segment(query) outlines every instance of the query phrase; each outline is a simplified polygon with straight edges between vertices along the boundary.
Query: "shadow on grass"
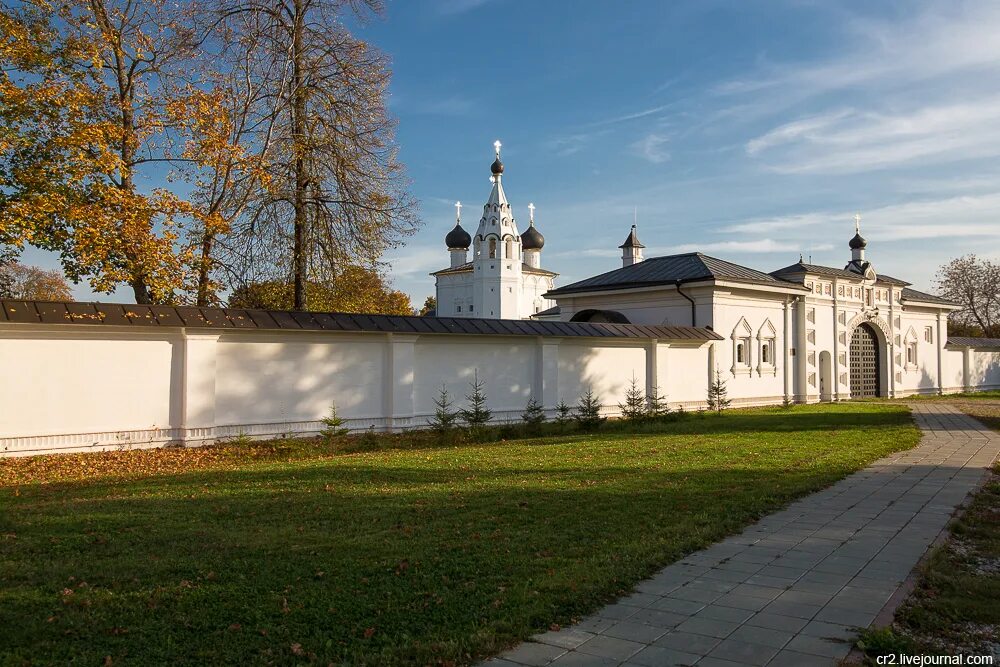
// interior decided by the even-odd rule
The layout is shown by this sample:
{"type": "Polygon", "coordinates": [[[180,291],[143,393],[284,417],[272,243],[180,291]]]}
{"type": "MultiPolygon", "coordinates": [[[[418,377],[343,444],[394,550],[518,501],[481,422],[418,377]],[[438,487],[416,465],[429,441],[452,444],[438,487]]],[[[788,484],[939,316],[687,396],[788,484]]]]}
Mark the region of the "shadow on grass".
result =
{"type": "Polygon", "coordinates": [[[296,663],[308,660],[357,664],[423,664],[445,660],[467,663],[557,622],[563,623],[619,595],[663,565],[711,543],[804,494],[823,488],[873,459],[915,442],[905,416],[890,415],[825,412],[806,420],[792,412],[777,425],[750,414],[692,420],[685,428],[705,422],[720,439],[686,439],[685,450],[670,449],[669,438],[603,434],[585,445],[539,450],[513,443],[438,451],[360,455],[249,470],[211,471],[130,480],[24,487],[0,518],[0,578],[0,622],[7,631],[0,662],[98,662],[111,655],[114,663],[296,663]],[[757,422],[764,432],[809,431],[814,435],[764,437],[745,444],[735,432],[757,422]]]}

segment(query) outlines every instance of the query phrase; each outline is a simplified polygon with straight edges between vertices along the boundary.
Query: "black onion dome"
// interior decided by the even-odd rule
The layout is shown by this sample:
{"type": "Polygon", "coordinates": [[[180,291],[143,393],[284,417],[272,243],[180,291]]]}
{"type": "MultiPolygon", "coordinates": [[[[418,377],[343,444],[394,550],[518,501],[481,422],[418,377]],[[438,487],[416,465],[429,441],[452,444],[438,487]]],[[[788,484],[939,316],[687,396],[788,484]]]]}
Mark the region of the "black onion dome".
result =
{"type": "Polygon", "coordinates": [[[446,236],[445,240],[446,244],[449,249],[468,249],[472,242],[472,237],[458,222],[456,225],[446,236]]]}
{"type": "Polygon", "coordinates": [[[526,231],[520,235],[523,250],[542,250],[545,241],[543,236],[532,223],[526,231]]]}
{"type": "Polygon", "coordinates": [[[503,173],[504,167],[498,156],[492,164],[491,169],[492,174],[499,175],[503,173]]]}
{"type": "Polygon", "coordinates": [[[866,247],[867,241],[859,234],[861,233],[856,233],[854,237],[850,240],[849,245],[850,249],[862,249],[866,247]]]}

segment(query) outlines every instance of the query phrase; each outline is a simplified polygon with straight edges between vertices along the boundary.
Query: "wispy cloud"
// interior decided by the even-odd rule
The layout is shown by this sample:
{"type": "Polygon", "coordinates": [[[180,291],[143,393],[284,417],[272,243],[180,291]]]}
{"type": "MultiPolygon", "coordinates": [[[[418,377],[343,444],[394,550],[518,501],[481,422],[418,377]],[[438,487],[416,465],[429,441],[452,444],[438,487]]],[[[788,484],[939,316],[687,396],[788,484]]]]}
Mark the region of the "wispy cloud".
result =
{"type": "Polygon", "coordinates": [[[437,13],[447,16],[458,15],[474,10],[494,0],[438,0],[435,5],[437,13]]]}
{"type": "Polygon", "coordinates": [[[669,137],[661,134],[651,133],[631,145],[631,149],[635,154],[652,163],[657,164],[665,162],[670,159],[670,154],[666,147],[669,142],[669,137]]]}
{"type": "MultiPolygon", "coordinates": [[[[862,230],[870,242],[880,242],[944,238],[955,240],[966,238],[983,238],[1000,239],[1000,191],[984,195],[962,196],[892,204],[862,212],[862,230]]],[[[758,235],[782,231],[783,235],[795,239],[829,238],[841,236],[846,240],[853,232],[853,212],[825,210],[768,218],[757,218],[722,227],[722,232],[758,235]]]]}
{"type": "Polygon", "coordinates": [[[593,122],[587,125],[591,127],[597,127],[607,125],[612,125],[639,119],[655,115],[661,113],[674,106],[674,103],[669,103],[646,109],[593,122]]]}
{"type": "Polygon", "coordinates": [[[855,17],[845,23],[845,39],[850,44],[847,49],[825,61],[802,64],[764,64],[756,74],[726,82],[715,89],[724,94],[741,94],[782,89],[782,93],[794,92],[796,97],[875,83],[886,83],[895,87],[969,70],[995,69],[1000,58],[1000,42],[995,38],[996,26],[1000,20],[1000,4],[986,0],[966,3],[912,4],[906,20],[892,18],[878,19],[855,17]]]}
{"type": "Polygon", "coordinates": [[[949,104],[930,106],[900,112],[838,111],[784,124],[748,142],[745,149],[749,155],[764,158],[773,169],[781,173],[851,173],[929,161],[956,160],[1000,155],[1000,126],[995,122],[1000,113],[1000,96],[949,104]]]}

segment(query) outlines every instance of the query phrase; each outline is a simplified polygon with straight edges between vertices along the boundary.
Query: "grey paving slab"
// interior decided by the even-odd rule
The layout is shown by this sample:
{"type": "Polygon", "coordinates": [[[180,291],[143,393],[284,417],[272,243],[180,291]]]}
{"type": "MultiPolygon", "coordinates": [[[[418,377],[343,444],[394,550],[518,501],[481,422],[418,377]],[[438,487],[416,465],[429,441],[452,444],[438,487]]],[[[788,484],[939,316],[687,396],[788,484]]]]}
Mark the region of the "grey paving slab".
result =
{"type": "Polygon", "coordinates": [[[533,666],[579,667],[681,665],[704,667],[762,666],[833,666],[849,652],[858,628],[870,624],[1000,453],[1000,436],[945,403],[925,402],[911,405],[916,423],[924,430],[921,442],[914,449],[889,455],[824,490],[800,500],[708,548],[689,555],[636,586],[635,592],[568,628],[542,634],[485,664],[500,667],[533,666]]]}

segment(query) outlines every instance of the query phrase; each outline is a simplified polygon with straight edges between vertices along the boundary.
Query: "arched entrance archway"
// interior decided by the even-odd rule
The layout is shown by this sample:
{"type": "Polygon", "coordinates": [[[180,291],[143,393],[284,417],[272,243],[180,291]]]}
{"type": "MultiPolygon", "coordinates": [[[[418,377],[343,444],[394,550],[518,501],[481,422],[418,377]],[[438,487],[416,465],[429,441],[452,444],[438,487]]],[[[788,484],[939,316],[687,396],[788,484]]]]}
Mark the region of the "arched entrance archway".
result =
{"type": "Polygon", "coordinates": [[[882,395],[881,378],[881,348],[879,339],[873,326],[867,323],[861,323],[854,329],[849,346],[850,364],[850,386],[851,398],[876,397],[882,395]]]}

